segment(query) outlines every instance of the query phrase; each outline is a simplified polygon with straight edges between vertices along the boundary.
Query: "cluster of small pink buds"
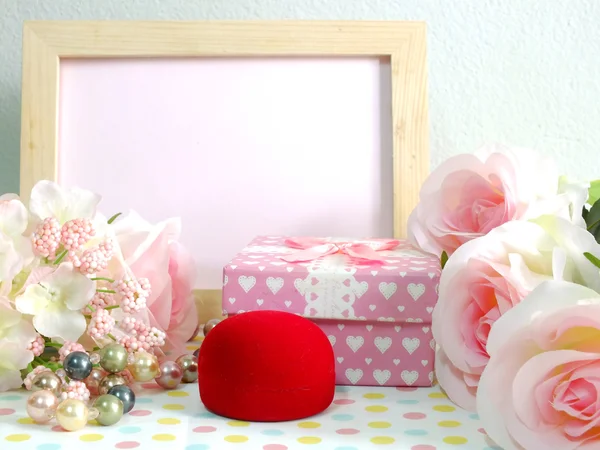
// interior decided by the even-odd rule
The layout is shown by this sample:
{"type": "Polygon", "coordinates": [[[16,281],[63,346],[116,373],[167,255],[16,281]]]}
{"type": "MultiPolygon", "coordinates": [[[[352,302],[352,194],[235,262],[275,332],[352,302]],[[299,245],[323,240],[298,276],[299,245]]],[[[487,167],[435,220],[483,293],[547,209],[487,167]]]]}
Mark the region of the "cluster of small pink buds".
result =
{"type": "Polygon", "coordinates": [[[76,250],[87,243],[95,234],[96,232],[92,222],[86,218],[77,218],[67,222],[62,226],[61,233],[61,242],[65,249],[72,251],[76,250]]]}
{"type": "Polygon", "coordinates": [[[85,350],[84,346],[76,342],[66,341],[63,345],[59,350],[59,355],[60,361],[64,361],[67,355],[73,352],[78,351],[85,352],[85,350]]]}
{"type": "Polygon", "coordinates": [[[122,345],[129,353],[134,353],[139,350],[143,350],[144,346],[138,341],[137,337],[133,336],[124,336],[119,339],[118,343],[122,345]]]}
{"type": "Polygon", "coordinates": [[[113,256],[114,248],[112,240],[109,238],[101,242],[98,246],[99,249],[103,254],[106,259],[106,260],[110,260],[113,256]]]}
{"type": "Polygon", "coordinates": [[[24,385],[27,390],[31,390],[33,381],[36,376],[40,373],[47,371],[51,371],[52,370],[42,365],[36,367],[29,373],[28,373],[24,380],[24,385]]]}
{"type": "Polygon", "coordinates": [[[29,344],[27,349],[31,351],[35,357],[39,356],[44,352],[45,346],[45,342],[43,337],[39,335],[37,335],[37,337],[29,344]]]}
{"type": "Polygon", "coordinates": [[[119,325],[121,329],[130,334],[134,336],[138,336],[138,333],[142,333],[146,331],[147,327],[143,322],[138,320],[135,317],[127,316],[120,321],[119,325]]]}
{"type": "Polygon", "coordinates": [[[96,292],[93,298],[91,299],[90,304],[93,308],[105,308],[110,306],[114,306],[117,304],[115,296],[113,294],[105,292],[96,292]]]}
{"type": "Polygon", "coordinates": [[[85,383],[82,381],[71,380],[68,384],[63,384],[63,390],[60,395],[61,400],[73,399],[77,399],[86,402],[90,399],[90,392],[85,383]]]}
{"type": "Polygon", "coordinates": [[[69,258],[73,264],[73,265],[80,273],[91,275],[106,269],[108,265],[108,261],[103,251],[98,248],[92,248],[84,251],[81,257],[79,257],[73,252],[69,252],[69,258]]]}
{"type": "Polygon", "coordinates": [[[149,343],[150,347],[160,347],[165,345],[166,333],[152,326],[146,333],[137,339],[142,340],[146,343],[149,343]]]}
{"type": "Polygon", "coordinates": [[[147,279],[143,278],[137,280],[126,277],[116,283],[115,289],[120,298],[120,306],[125,313],[130,313],[137,312],[145,308],[147,299],[150,295],[150,285],[147,279]]]}
{"type": "Polygon", "coordinates": [[[41,222],[36,228],[32,236],[33,251],[36,254],[43,257],[53,257],[60,244],[61,237],[60,224],[56,218],[52,217],[48,217],[41,222]]]}
{"type": "Polygon", "coordinates": [[[97,309],[92,315],[90,322],[88,326],[88,334],[94,339],[101,339],[111,332],[115,325],[115,319],[111,316],[110,312],[104,309],[97,309]]]}

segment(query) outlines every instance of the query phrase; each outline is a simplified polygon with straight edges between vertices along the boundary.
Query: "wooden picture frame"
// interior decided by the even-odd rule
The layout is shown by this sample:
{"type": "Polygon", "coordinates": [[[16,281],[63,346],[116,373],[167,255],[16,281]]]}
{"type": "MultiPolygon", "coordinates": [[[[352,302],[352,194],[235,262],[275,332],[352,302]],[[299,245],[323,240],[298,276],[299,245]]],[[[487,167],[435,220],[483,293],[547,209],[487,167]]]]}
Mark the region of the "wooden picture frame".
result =
{"type": "MultiPolygon", "coordinates": [[[[393,237],[405,237],[407,218],[418,201],[419,190],[429,170],[426,44],[426,28],[424,23],[395,21],[199,21],[195,22],[81,21],[29,21],[24,23],[23,38],[22,108],[20,191],[24,200],[36,182],[43,179],[58,180],[59,79],[61,61],[70,58],[230,57],[311,56],[375,56],[389,58],[391,68],[393,173],[393,237]]],[[[202,321],[221,314],[220,290],[197,291],[202,321]]]]}

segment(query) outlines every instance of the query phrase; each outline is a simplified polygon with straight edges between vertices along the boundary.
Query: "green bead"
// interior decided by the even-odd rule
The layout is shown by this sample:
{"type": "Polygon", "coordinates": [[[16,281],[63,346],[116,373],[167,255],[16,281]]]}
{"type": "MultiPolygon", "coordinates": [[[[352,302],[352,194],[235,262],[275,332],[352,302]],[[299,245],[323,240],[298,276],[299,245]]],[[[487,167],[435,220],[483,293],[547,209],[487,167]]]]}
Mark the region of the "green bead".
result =
{"type": "Polygon", "coordinates": [[[106,394],[100,396],[95,400],[93,406],[98,410],[97,422],[102,425],[107,426],[113,425],[119,421],[123,415],[124,407],[122,401],[113,395],[106,394]]]}
{"type": "Polygon", "coordinates": [[[106,346],[102,349],[100,363],[101,367],[108,372],[113,373],[118,373],[122,371],[127,367],[128,361],[128,353],[122,345],[114,343],[106,346]]]}

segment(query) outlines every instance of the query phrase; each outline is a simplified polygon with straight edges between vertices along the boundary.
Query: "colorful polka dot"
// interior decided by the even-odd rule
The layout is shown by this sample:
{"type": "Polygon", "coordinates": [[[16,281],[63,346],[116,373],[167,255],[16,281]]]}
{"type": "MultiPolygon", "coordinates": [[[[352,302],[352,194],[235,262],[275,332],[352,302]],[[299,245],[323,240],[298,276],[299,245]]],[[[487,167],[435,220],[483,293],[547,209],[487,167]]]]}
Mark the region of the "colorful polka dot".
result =
{"type": "Polygon", "coordinates": [[[49,443],[47,444],[41,444],[36,447],[36,450],[58,450],[62,447],[61,446],[60,444],[49,443]]]}
{"type": "MultiPolygon", "coordinates": [[[[0,401],[18,401],[22,399],[22,397],[17,395],[3,395],[5,396],[0,396],[0,401]]],[[[56,444],[51,444],[54,445],[56,444]]]]}
{"type": "Polygon", "coordinates": [[[410,420],[421,420],[426,418],[427,417],[425,414],[417,412],[411,412],[403,414],[403,417],[410,420]]]}
{"type": "Polygon", "coordinates": [[[15,413],[15,411],[14,409],[6,408],[0,408],[0,416],[2,416],[11,415],[15,413]]]}
{"type": "Polygon", "coordinates": [[[455,411],[456,408],[452,406],[448,405],[437,405],[433,407],[433,410],[440,412],[451,412],[455,411]]]}
{"type": "Polygon", "coordinates": [[[457,427],[461,426],[461,423],[457,421],[442,421],[438,423],[438,426],[446,428],[450,428],[457,427]]]}
{"type": "Polygon", "coordinates": [[[129,414],[129,415],[137,417],[140,416],[147,416],[152,414],[152,411],[146,410],[132,410],[129,414]]]}
{"type": "Polygon", "coordinates": [[[469,418],[473,420],[478,420],[480,419],[478,414],[474,413],[473,414],[469,414],[469,418]]]}
{"type": "Polygon", "coordinates": [[[269,430],[265,430],[261,431],[261,434],[269,436],[280,436],[284,434],[284,432],[280,430],[276,429],[267,429],[269,430]]]}
{"type": "Polygon", "coordinates": [[[202,412],[195,415],[195,417],[204,418],[214,418],[218,417],[214,414],[206,411],[207,412],[202,412]]]}
{"type": "Polygon", "coordinates": [[[234,427],[246,427],[250,426],[250,423],[245,421],[231,421],[227,422],[227,425],[234,427]]]}
{"type": "Polygon", "coordinates": [[[396,390],[403,392],[412,392],[417,390],[417,388],[415,387],[410,387],[406,386],[408,387],[396,387],[396,390]]]}
{"type": "Polygon", "coordinates": [[[307,436],[305,437],[301,437],[297,439],[298,442],[302,444],[312,445],[320,443],[322,439],[318,437],[307,436]]]}
{"type": "Polygon", "coordinates": [[[378,437],[374,437],[370,440],[373,444],[380,445],[384,445],[393,444],[395,441],[395,439],[391,437],[383,436],[376,436],[378,437]]]}
{"type": "Polygon", "coordinates": [[[335,389],[336,393],[337,392],[343,393],[350,392],[350,387],[346,386],[336,386],[335,389]]]}
{"type": "Polygon", "coordinates": [[[161,387],[157,384],[153,382],[151,383],[145,383],[141,385],[142,388],[148,390],[162,390],[162,387],[161,387]]]}
{"type": "Polygon", "coordinates": [[[248,441],[249,438],[247,436],[241,435],[230,435],[225,437],[224,436],[224,440],[231,443],[242,443],[248,441]]]}
{"type": "Polygon", "coordinates": [[[343,428],[345,429],[340,429],[336,430],[336,433],[342,435],[352,435],[359,434],[360,432],[360,430],[351,428],[343,428]]]}
{"type": "Polygon", "coordinates": [[[423,444],[421,445],[416,445],[411,447],[411,450],[436,450],[436,447],[434,446],[423,444]]]}
{"type": "Polygon", "coordinates": [[[153,399],[149,397],[142,397],[140,398],[136,398],[136,404],[144,404],[153,403],[153,399]]]}
{"type": "Polygon", "coordinates": [[[354,404],[355,402],[355,400],[347,399],[338,399],[333,401],[333,403],[337,405],[347,405],[354,404]]]}
{"type": "Polygon", "coordinates": [[[21,424],[32,424],[36,423],[30,418],[28,417],[18,418],[17,422],[21,424]]]}
{"type": "Polygon", "coordinates": [[[82,441],[87,442],[93,442],[101,440],[105,437],[104,436],[100,434],[83,434],[85,435],[81,435],[79,439],[82,441]]]}
{"type": "Polygon", "coordinates": [[[403,400],[399,400],[395,403],[401,404],[410,405],[418,404],[419,402],[419,400],[409,399],[404,399],[403,400]]]}
{"type": "Polygon", "coordinates": [[[448,396],[441,392],[433,392],[428,395],[428,397],[433,399],[448,398],[446,397],[448,396]]]}
{"type": "Polygon", "coordinates": [[[182,422],[178,419],[172,418],[163,418],[156,421],[160,424],[165,425],[176,425],[181,423],[182,422]]]}
{"type": "Polygon", "coordinates": [[[280,444],[268,444],[263,446],[263,450],[287,450],[288,448],[287,446],[280,444]]]}
{"type": "Polygon", "coordinates": [[[352,447],[345,446],[341,447],[337,447],[333,450],[358,450],[356,447],[352,447]]]}
{"type": "Polygon", "coordinates": [[[376,421],[378,422],[372,422],[368,423],[368,426],[371,428],[381,429],[382,428],[387,428],[391,427],[391,424],[388,422],[380,421],[376,421]]]}
{"type": "Polygon", "coordinates": [[[185,446],[185,450],[208,450],[210,447],[206,444],[194,444],[190,445],[189,444],[186,448],[185,446]]]}
{"type": "Polygon", "coordinates": [[[165,404],[164,406],[163,404],[163,409],[168,410],[184,410],[185,408],[185,406],[181,404],[165,404]]]}
{"type": "Polygon", "coordinates": [[[173,397],[188,397],[189,395],[189,393],[184,391],[174,390],[176,391],[168,391],[167,394],[168,396],[173,397]]]}
{"type": "Polygon", "coordinates": [[[142,430],[140,427],[134,426],[125,426],[120,428],[117,430],[121,433],[128,434],[132,434],[140,432],[142,430]]]}
{"type": "Polygon", "coordinates": [[[66,432],[60,425],[56,425],[52,427],[51,430],[55,432],[66,432]]]}
{"type": "Polygon", "coordinates": [[[428,432],[427,430],[419,429],[411,429],[403,431],[405,432],[403,433],[410,436],[423,436],[428,434],[428,432]]]}
{"type": "Polygon", "coordinates": [[[307,429],[312,429],[321,427],[321,424],[317,422],[309,421],[305,421],[307,422],[302,422],[298,424],[299,429],[300,428],[307,429]]]}
{"type": "Polygon", "coordinates": [[[464,437],[460,436],[448,436],[443,439],[445,443],[453,445],[460,445],[464,444],[468,442],[468,439],[464,437]]]}
{"type": "Polygon", "coordinates": [[[367,393],[363,395],[364,398],[369,399],[381,399],[385,398],[385,395],[381,393],[367,393]]]}
{"type": "Polygon", "coordinates": [[[193,429],[193,432],[200,433],[208,433],[213,432],[217,430],[217,428],[213,426],[198,426],[193,429]]]}
{"type": "Polygon", "coordinates": [[[140,443],[135,441],[124,441],[117,443],[114,448],[121,449],[131,449],[136,448],[140,446],[140,443]]]}
{"type": "Polygon", "coordinates": [[[5,440],[11,442],[21,442],[29,440],[32,437],[28,434],[13,434],[5,437],[5,440]]]}
{"type": "Polygon", "coordinates": [[[364,409],[369,412],[374,412],[378,413],[383,412],[385,412],[389,409],[387,407],[379,405],[371,405],[373,406],[368,406],[364,409]]]}
{"type": "Polygon", "coordinates": [[[175,436],[171,434],[156,434],[152,436],[152,439],[158,441],[171,441],[176,440],[176,436],[175,436]]]}
{"type": "Polygon", "coordinates": [[[331,416],[332,419],[336,421],[350,421],[354,419],[354,416],[349,414],[335,414],[331,416]]]}

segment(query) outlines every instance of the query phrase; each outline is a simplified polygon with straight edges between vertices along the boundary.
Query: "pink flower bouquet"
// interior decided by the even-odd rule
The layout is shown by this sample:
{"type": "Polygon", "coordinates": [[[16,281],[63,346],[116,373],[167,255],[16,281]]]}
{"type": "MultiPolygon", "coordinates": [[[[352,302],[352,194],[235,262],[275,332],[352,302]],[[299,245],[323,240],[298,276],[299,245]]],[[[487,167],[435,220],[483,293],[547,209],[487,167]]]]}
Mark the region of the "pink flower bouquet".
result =
{"type": "Polygon", "coordinates": [[[97,211],[101,196],[79,188],[65,189],[53,182],[41,181],[32,189],[28,209],[15,194],[0,196],[0,361],[0,392],[23,385],[23,377],[39,372],[40,368],[51,367],[73,350],[91,351],[112,342],[119,342],[130,352],[141,350],[159,355],[168,348],[178,348],[191,338],[198,324],[192,293],[195,271],[193,261],[188,253],[178,242],[180,224],[175,218],[153,226],[132,212],[124,216],[118,214],[108,219],[97,211]],[[55,355],[46,354],[53,347],[60,349],[55,355]]]}
{"type": "Polygon", "coordinates": [[[439,287],[439,300],[434,310],[432,330],[436,341],[436,378],[451,400],[463,408],[478,412],[488,435],[505,449],[600,449],[600,412],[596,382],[600,345],[600,293],[600,204],[597,200],[598,183],[575,183],[559,175],[555,163],[531,150],[492,146],[483,148],[473,155],[461,155],[450,159],[432,172],[422,189],[420,203],[412,213],[409,223],[409,237],[415,245],[440,257],[443,269],[439,287]]]}

